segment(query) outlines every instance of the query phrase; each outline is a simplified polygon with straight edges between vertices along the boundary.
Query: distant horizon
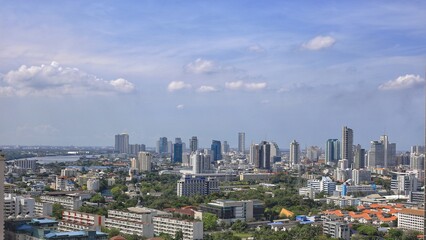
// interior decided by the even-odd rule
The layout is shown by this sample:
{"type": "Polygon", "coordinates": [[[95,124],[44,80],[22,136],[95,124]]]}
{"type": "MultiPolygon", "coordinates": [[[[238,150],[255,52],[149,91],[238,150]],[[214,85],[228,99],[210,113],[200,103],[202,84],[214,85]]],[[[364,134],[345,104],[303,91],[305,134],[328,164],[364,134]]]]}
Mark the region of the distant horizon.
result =
{"type": "Polygon", "coordinates": [[[227,140],[231,146],[237,146],[237,132],[246,132],[246,145],[263,140],[275,141],[281,146],[288,146],[294,138],[303,146],[324,146],[327,139],[341,139],[341,126],[348,126],[354,130],[354,142],[369,150],[369,143],[386,133],[398,149],[409,149],[411,145],[424,145],[426,40],[425,15],[426,2],[350,1],[317,2],[277,1],[197,1],[160,3],[156,1],[76,1],[59,2],[29,1],[24,4],[14,1],[4,1],[0,10],[0,27],[4,36],[0,42],[0,144],[49,145],[107,146],[114,143],[113,135],[122,132],[130,132],[130,142],[151,145],[161,136],[180,136],[185,142],[192,136],[197,135],[201,146],[209,146],[212,139],[227,140]]]}

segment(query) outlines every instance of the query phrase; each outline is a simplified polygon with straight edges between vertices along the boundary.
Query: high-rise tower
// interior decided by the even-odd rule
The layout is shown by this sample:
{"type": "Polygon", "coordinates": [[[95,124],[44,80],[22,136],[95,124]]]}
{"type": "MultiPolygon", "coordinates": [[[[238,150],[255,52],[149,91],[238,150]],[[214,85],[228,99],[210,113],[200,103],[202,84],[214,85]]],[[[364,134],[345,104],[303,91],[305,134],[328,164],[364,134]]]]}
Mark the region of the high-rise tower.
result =
{"type": "Polygon", "coordinates": [[[289,158],[291,166],[293,166],[300,163],[299,160],[299,151],[300,151],[299,147],[299,143],[295,140],[293,140],[290,144],[290,158],[289,158]]]}
{"type": "Polygon", "coordinates": [[[193,152],[197,151],[198,147],[198,141],[197,136],[194,136],[189,140],[190,144],[189,142],[190,147],[190,151],[193,152]]]}
{"type": "Polygon", "coordinates": [[[239,134],[238,132],[238,151],[239,153],[243,153],[244,155],[245,149],[245,134],[244,132],[240,132],[239,134]]]}
{"type": "Polygon", "coordinates": [[[212,159],[210,160],[215,161],[220,160],[222,159],[221,142],[217,140],[212,140],[211,149],[212,155],[212,159]]]}
{"type": "Polygon", "coordinates": [[[120,153],[130,153],[129,144],[129,135],[126,133],[121,133],[123,134],[119,134],[115,135],[115,152],[120,153]]]}
{"type": "Polygon", "coordinates": [[[353,130],[349,128],[346,126],[344,126],[342,130],[341,157],[341,159],[347,159],[349,164],[349,166],[351,166],[353,162],[353,130]]]}
{"type": "Polygon", "coordinates": [[[338,159],[339,161],[340,155],[340,141],[337,139],[328,139],[326,143],[325,155],[326,163],[326,164],[331,165],[337,164],[338,159]]]}

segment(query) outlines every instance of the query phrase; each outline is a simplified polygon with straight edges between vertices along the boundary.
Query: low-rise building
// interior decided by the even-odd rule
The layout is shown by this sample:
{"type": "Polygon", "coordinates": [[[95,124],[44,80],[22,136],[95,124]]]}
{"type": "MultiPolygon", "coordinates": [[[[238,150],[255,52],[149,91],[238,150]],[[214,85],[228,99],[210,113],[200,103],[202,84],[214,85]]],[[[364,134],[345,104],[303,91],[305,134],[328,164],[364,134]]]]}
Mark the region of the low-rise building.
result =
{"type": "Polygon", "coordinates": [[[46,196],[41,196],[40,199],[42,203],[49,203],[53,204],[58,203],[62,205],[65,209],[74,210],[78,210],[82,205],[82,200],[78,199],[79,198],[60,196],[50,196],[44,195],[46,196]]]}
{"type": "Polygon", "coordinates": [[[129,212],[113,210],[108,210],[108,216],[105,220],[105,226],[109,228],[114,228],[119,229],[121,233],[133,235],[133,234],[144,237],[149,238],[154,237],[154,226],[152,223],[152,218],[153,214],[152,211],[140,209],[138,212],[129,212]]]}
{"type": "Polygon", "coordinates": [[[424,230],[424,217],[425,217],[423,209],[401,209],[398,213],[398,228],[400,228],[406,230],[413,230],[421,232],[424,230]]]}
{"type": "Polygon", "coordinates": [[[3,215],[4,213],[5,218],[15,218],[19,216],[20,217],[34,217],[34,207],[35,201],[33,198],[21,196],[17,196],[13,194],[6,194],[4,198],[3,215]]]}
{"type": "Polygon", "coordinates": [[[204,195],[207,195],[215,192],[219,192],[219,181],[214,178],[210,178],[188,175],[183,175],[181,179],[177,181],[177,195],[180,196],[204,195]]]}
{"type": "Polygon", "coordinates": [[[231,223],[237,220],[245,221],[249,221],[258,220],[262,218],[264,213],[264,203],[258,200],[244,200],[240,201],[226,200],[219,199],[214,201],[210,203],[201,205],[201,211],[211,213],[216,215],[220,221],[227,223],[231,223]]]}
{"type": "Polygon", "coordinates": [[[199,221],[184,220],[180,219],[164,217],[153,217],[154,229],[154,233],[157,235],[164,233],[171,235],[173,238],[180,230],[183,234],[183,240],[203,240],[203,222],[199,221]]]}
{"type": "Polygon", "coordinates": [[[95,229],[100,230],[100,226],[105,226],[105,217],[97,214],[92,214],[74,211],[67,210],[62,212],[62,219],[59,223],[59,230],[62,231],[73,231],[84,230],[95,229]]]}
{"type": "Polygon", "coordinates": [[[38,216],[51,216],[53,211],[53,205],[52,203],[44,202],[46,203],[40,202],[35,202],[35,215],[38,216]]]}
{"type": "Polygon", "coordinates": [[[324,221],[323,224],[323,233],[327,235],[330,235],[332,238],[349,240],[350,238],[350,229],[348,223],[337,221],[324,221]]]}

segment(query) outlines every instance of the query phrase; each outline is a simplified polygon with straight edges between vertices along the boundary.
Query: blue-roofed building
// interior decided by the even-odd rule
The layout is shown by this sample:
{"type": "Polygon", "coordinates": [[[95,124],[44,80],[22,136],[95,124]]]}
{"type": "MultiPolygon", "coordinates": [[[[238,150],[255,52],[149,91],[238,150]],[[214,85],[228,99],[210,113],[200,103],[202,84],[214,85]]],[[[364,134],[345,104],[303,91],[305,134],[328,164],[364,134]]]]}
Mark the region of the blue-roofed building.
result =
{"type": "Polygon", "coordinates": [[[44,239],[65,240],[107,240],[108,238],[108,234],[102,232],[94,231],[74,231],[70,232],[54,232],[46,234],[44,239]]]}

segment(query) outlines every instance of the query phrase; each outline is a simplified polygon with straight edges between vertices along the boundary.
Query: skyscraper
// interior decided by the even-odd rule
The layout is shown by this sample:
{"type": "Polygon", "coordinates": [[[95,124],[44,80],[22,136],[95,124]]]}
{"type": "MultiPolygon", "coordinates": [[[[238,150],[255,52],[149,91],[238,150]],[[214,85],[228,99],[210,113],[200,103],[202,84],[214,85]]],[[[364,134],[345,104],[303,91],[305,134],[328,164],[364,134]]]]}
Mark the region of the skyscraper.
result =
{"type": "Polygon", "coordinates": [[[227,141],[223,141],[222,146],[222,152],[224,153],[228,153],[230,149],[230,147],[227,141]]]}
{"type": "Polygon", "coordinates": [[[389,143],[387,135],[382,135],[380,138],[380,142],[381,142],[383,146],[384,156],[384,166],[385,168],[392,167],[396,165],[396,144],[394,143],[389,143]]]}
{"type": "Polygon", "coordinates": [[[299,158],[299,151],[300,153],[299,143],[295,140],[293,140],[290,144],[290,158],[289,158],[291,166],[293,166],[300,163],[299,158]]]}
{"type": "Polygon", "coordinates": [[[151,153],[147,152],[139,152],[138,157],[138,159],[140,167],[140,171],[145,171],[150,172],[151,170],[151,165],[152,157],[151,153]]]}
{"type": "Polygon", "coordinates": [[[259,168],[260,164],[259,163],[259,144],[252,144],[250,147],[250,152],[249,163],[253,165],[255,166],[253,167],[259,168]]]}
{"type": "Polygon", "coordinates": [[[347,159],[349,163],[349,166],[351,166],[353,162],[353,130],[349,128],[346,126],[344,126],[342,130],[341,158],[342,159],[347,159]]]}
{"type": "Polygon", "coordinates": [[[212,156],[212,161],[222,160],[221,142],[217,140],[212,140],[211,148],[212,156]]]}
{"type": "Polygon", "coordinates": [[[5,157],[1,150],[0,151],[0,210],[1,208],[0,215],[0,240],[3,240],[4,238],[4,191],[5,171],[5,157]]]}
{"type": "Polygon", "coordinates": [[[335,165],[339,159],[340,157],[340,141],[337,139],[328,139],[326,143],[326,147],[325,154],[326,164],[331,165],[335,165]]]}
{"type": "Polygon", "coordinates": [[[121,133],[123,134],[119,134],[115,135],[115,152],[120,153],[130,153],[129,144],[129,135],[126,133],[121,133]]]}
{"type": "Polygon", "coordinates": [[[266,141],[262,141],[259,146],[259,168],[264,169],[268,169],[268,170],[272,167],[270,166],[271,160],[271,145],[270,143],[266,141]]]}
{"type": "Polygon", "coordinates": [[[354,163],[353,168],[356,169],[360,169],[365,168],[365,149],[361,148],[361,145],[358,144],[355,149],[354,158],[354,163]]]}
{"type": "Polygon", "coordinates": [[[163,154],[161,153],[167,153],[168,151],[168,143],[169,145],[167,138],[168,137],[160,137],[158,141],[157,142],[157,153],[163,154]]]}
{"type": "Polygon", "coordinates": [[[245,149],[245,134],[244,132],[240,132],[239,134],[238,132],[238,152],[243,153],[244,155],[245,149]]]}
{"type": "Polygon", "coordinates": [[[173,144],[173,152],[172,156],[173,156],[172,158],[174,163],[178,162],[181,163],[182,163],[183,146],[183,144],[178,142],[177,142],[173,144]]]}
{"type": "Polygon", "coordinates": [[[198,140],[196,136],[194,136],[189,140],[190,150],[192,152],[194,152],[198,150],[198,140]]]}
{"type": "Polygon", "coordinates": [[[368,153],[368,166],[369,168],[384,167],[384,147],[382,143],[378,141],[371,141],[370,149],[368,153]]]}

